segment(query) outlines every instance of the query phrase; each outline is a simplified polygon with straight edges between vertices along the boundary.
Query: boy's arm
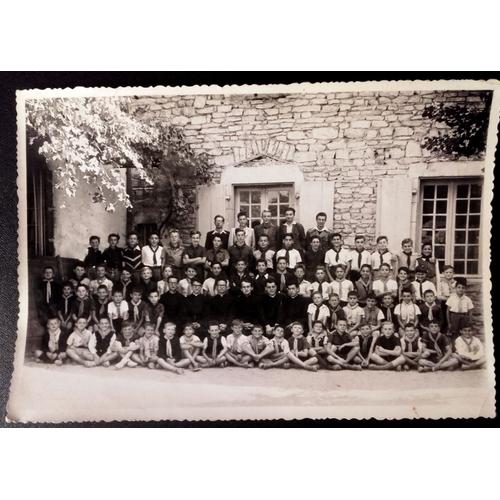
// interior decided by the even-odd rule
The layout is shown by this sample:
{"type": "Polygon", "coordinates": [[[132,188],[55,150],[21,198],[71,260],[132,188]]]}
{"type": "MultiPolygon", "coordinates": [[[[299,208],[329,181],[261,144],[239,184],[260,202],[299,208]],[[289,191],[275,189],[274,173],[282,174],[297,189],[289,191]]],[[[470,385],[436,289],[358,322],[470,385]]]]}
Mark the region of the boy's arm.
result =
{"type": "Polygon", "coordinates": [[[400,314],[395,314],[398,321],[399,326],[404,329],[404,325],[405,326],[403,322],[400,314]]]}
{"type": "Polygon", "coordinates": [[[356,336],[355,338],[350,341],[350,342],[344,344],[343,343],[341,347],[355,347],[359,346],[359,340],[356,336]]]}

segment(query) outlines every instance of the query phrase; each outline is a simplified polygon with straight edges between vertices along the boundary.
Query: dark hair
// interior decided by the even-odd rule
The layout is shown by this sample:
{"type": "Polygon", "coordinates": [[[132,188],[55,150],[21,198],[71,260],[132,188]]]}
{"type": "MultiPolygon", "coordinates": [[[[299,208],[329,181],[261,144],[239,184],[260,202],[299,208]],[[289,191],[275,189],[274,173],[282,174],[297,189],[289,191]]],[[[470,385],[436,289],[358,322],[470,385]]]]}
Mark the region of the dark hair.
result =
{"type": "Polygon", "coordinates": [[[76,261],[73,267],[74,270],[77,267],[81,267],[85,268],[85,266],[83,262],[81,261],[76,261]]]}
{"type": "Polygon", "coordinates": [[[236,228],[238,229],[235,229],[235,235],[242,233],[245,234],[245,230],[240,228],[236,228]]]}
{"type": "Polygon", "coordinates": [[[355,291],[351,291],[349,292],[348,293],[348,297],[353,297],[353,296],[357,298],[358,296],[356,292],[355,291]]]}
{"type": "Polygon", "coordinates": [[[55,272],[54,267],[49,265],[48,266],[44,266],[43,271],[47,270],[48,269],[53,270],[51,271],[55,272]]]}
{"type": "Polygon", "coordinates": [[[361,240],[361,238],[364,242],[366,239],[364,235],[356,235],[354,239],[355,241],[357,240],[361,240]]]}
{"type": "Polygon", "coordinates": [[[277,285],[277,283],[275,279],[273,278],[268,278],[265,283],[266,287],[268,284],[272,284],[277,285]]]}
{"type": "Polygon", "coordinates": [[[104,290],[108,291],[108,288],[104,285],[99,285],[97,289],[98,290],[104,289],[104,290]]]}
{"type": "Polygon", "coordinates": [[[324,326],[322,322],[318,320],[315,321],[314,320],[312,324],[313,328],[316,324],[320,324],[322,327],[323,328],[324,326]]]}
{"type": "Polygon", "coordinates": [[[372,269],[372,266],[369,264],[363,264],[360,269],[360,271],[364,268],[368,268],[368,269],[371,273],[372,269]]]}
{"type": "Polygon", "coordinates": [[[427,269],[425,267],[421,266],[417,266],[415,270],[415,273],[418,273],[427,274],[427,269]]]}
{"type": "Polygon", "coordinates": [[[465,287],[467,286],[467,281],[465,277],[457,277],[456,279],[455,277],[456,285],[461,285],[465,287]]]}
{"type": "Polygon", "coordinates": [[[276,259],[276,263],[277,263],[282,260],[284,260],[286,263],[286,257],[282,256],[281,256],[276,259]]]}
{"type": "Polygon", "coordinates": [[[285,211],[285,213],[289,211],[292,211],[294,215],[296,214],[296,210],[292,207],[287,207],[285,211]]]}
{"type": "Polygon", "coordinates": [[[258,259],[255,264],[256,264],[257,267],[257,264],[262,263],[264,263],[266,266],[267,268],[267,263],[265,259],[258,259]]]}
{"type": "Polygon", "coordinates": [[[199,235],[201,238],[201,232],[198,230],[194,230],[190,232],[190,236],[193,237],[195,235],[199,235]]]}
{"type": "Polygon", "coordinates": [[[287,239],[287,237],[292,239],[293,241],[294,239],[294,237],[292,233],[288,233],[284,234],[282,239],[284,240],[286,237],[287,239]]]}
{"type": "Polygon", "coordinates": [[[312,244],[312,241],[316,239],[321,242],[321,240],[319,236],[315,235],[316,236],[312,236],[310,240],[312,244]]]}
{"type": "Polygon", "coordinates": [[[142,297],[142,290],[143,289],[139,288],[136,287],[131,290],[131,294],[136,293],[140,293],[142,297]]]}
{"type": "Polygon", "coordinates": [[[208,322],[207,328],[209,329],[211,327],[215,326],[219,327],[219,323],[216,321],[211,320],[211,321],[208,322]]]}
{"type": "Polygon", "coordinates": [[[406,329],[407,328],[415,328],[415,324],[410,322],[410,323],[405,324],[404,328],[406,329]]]}
{"type": "Polygon", "coordinates": [[[243,216],[248,217],[247,213],[243,211],[240,211],[239,213],[238,211],[237,218],[238,219],[243,216]]]}
{"type": "Polygon", "coordinates": [[[149,297],[151,294],[155,294],[153,293],[159,294],[158,290],[151,290],[148,294],[149,297]]]}
{"type": "Polygon", "coordinates": [[[216,286],[221,282],[222,282],[227,285],[227,280],[224,278],[220,278],[216,280],[215,284],[216,286]]]}
{"type": "Polygon", "coordinates": [[[96,235],[93,235],[89,237],[89,243],[93,240],[98,240],[100,243],[100,237],[96,235]]]}
{"type": "Polygon", "coordinates": [[[127,240],[130,236],[134,235],[138,237],[139,236],[137,232],[133,231],[129,232],[127,235],[127,240]]]}
{"type": "Polygon", "coordinates": [[[432,289],[428,289],[424,291],[423,295],[425,296],[425,295],[430,293],[434,295],[435,295],[434,291],[432,289]]]}
{"type": "Polygon", "coordinates": [[[116,237],[118,241],[120,240],[120,236],[116,233],[110,233],[108,236],[108,242],[111,237],[116,237]]]}
{"type": "Polygon", "coordinates": [[[333,240],[334,237],[340,237],[338,238],[342,239],[342,237],[341,233],[337,232],[334,233],[333,232],[330,238],[330,240],[333,240]]]}
{"type": "Polygon", "coordinates": [[[401,246],[405,245],[405,244],[409,243],[413,245],[413,242],[411,238],[406,238],[401,241],[401,246]]]}
{"type": "Polygon", "coordinates": [[[371,299],[376,300],[377,298],[375,294],[374,293],[370,293],[366,296],[366,300],[371,299]]]}
{"type": "Polygon", "coordinates": [[[321,217],[319,216],[327,218],[327,214],[324,212],[319,212],[317,213],[315,218],[318,219],[318,217],[321,217]]]}
{"type": "Polygon", "coordinates": [[[400,267],[399,266],[398,273],[402,271],[406,272],[408,275],[410,272],[410,271],[408,267],[404,266],[400,267]]]}
{"type": "Polygon", "coordinates": [[[379,269],[383,268],[381,267],[386,267],[389,271],[390,269],[390,265],[388,263],[385,262],[383,263],[379,266],[379,269]]]}
{"type": "Polygon", "coordinates": [[[450,265],[445,265],[443,269],[443,272],[450,269],[454,271],[454,267],[450,265]]]}
{"type": "Polygon", "coordinates": [[[223,216],[219,214],[214,217],[214,222],[218,219],[216,218],[220,218],[224,221],[222,222],[225,222],[225,220],[224,216],[223,216]]]}
{"type": "Polygon", "coordinates": [[[383,235],[381,235],[376,238],[376,243],[378,243],[383,239],[385,239],[387,242],[388,240],[387,236],[383,235]]]}

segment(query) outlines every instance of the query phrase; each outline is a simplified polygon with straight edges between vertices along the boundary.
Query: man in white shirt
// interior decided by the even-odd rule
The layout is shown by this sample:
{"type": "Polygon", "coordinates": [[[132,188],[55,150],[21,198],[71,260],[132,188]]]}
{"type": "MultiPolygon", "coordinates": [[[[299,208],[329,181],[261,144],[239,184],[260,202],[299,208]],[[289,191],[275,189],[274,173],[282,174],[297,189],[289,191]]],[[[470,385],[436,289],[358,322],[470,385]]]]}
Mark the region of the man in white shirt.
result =
{"type": "Polygon", "coordinates": [[[294,239],[293,234],[289,233],[283,237],[282,244],[283,248],[277,251],[275,255],[276,259],[280,257],[285,257],[287,264],[287,269],[294,270],[297,265],[302,262],[302,258],[299,251],[294,248],[294,239]]]}

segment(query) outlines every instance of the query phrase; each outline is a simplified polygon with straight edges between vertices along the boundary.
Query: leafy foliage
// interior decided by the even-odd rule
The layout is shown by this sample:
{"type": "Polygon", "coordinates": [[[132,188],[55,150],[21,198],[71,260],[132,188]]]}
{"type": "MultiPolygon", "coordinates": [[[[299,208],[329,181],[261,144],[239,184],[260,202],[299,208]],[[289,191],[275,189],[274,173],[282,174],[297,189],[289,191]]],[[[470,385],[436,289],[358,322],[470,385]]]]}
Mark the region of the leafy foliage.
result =
{"type": "Polygon", "coordinates": [[[463,156],[468,157],[481,155],[485,148],[491,97],[491,93],[482,96],[483,106],[478,108],[465,105],[443,104],[426,106],[422,116],[447,125],[446,132],[440,132],[434,136],[425,138],[423,146],[430,151],[452,156],[463,156]]]}
{"type": "Polygon", "coordinates": [[[211,177],[208,164],[204,155],[196,155],[184,139],[182,131],[162,122],[141,119],[132,109],[132,97],[89,98],[57,98],[30,100],[26,104],[28,141],[38,147],[39,153],[54,164],[55,187],[62,190],[69,199],[75,196],[81,177],[94,188],[92,198],[95,203],[103,203],[107,211],[114,211],[116,204],[121,203],[129,209],[132,205],[122,173],[122,168],[133,168],[146,185],[154,185],[159,175],[166,173],[170,180],[171,213],[186,210],[186,202],[183,195],[182,184],[188,180],[193,184],[210,182],[211,177]]]}

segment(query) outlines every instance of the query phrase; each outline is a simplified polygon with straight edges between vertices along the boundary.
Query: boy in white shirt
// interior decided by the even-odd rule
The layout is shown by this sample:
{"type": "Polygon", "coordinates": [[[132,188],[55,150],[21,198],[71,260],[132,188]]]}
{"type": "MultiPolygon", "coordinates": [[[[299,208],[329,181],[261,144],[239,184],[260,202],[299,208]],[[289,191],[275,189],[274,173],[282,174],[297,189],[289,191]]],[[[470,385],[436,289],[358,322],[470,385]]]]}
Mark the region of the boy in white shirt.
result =
{"type": "Polygon", "coordinates": [[[74,329],[68,338],[66,352],[69,358],[79,364],[89,367],[95,366],[94,357],[88,348],[91,336],[91,331],[87,329],[88,322],[86,318],[80,317],[75,322],[74,329]]]}
{"type": "Polygon", "coordinates": [[[478,338],[473,335],[473,331],[471,326],[466,324],[461,328],[459,337],[455,341],[455,357],[459,362],[462,370],[468,370],[481,368],[486,364],[486,359],[483,344],[478,338]]]}
{"type": "Polygon", "coordinates": [[[188,265],[185,270],[185,277],[179,281],[177,290],[185,297],[192,294],[192,281],[197,275],[196,269],[192,266],[188,265]]]}
{"type": "Polygon", "coordinates": [[[374,294],[380,299],[384,293],[390,292],[394,299],[397,299],[398,293],[398,283],[393,279],[389,277],[391,268],[389,264],[383,263],[378,269],[378,279],[373,281],[372,289],[374,294]]]}
{"type": "Polygon", "coordinates": [[[308,331],[311,332],[313,323],[319,321],[326,327],[327,320],[330,316],[330,311],[327,305],[323,304],[323,298],[320,292],[313,292],[312,299],[312,303],[308,305],[307,311],[308,315],[308,331]]]}
{"type": "Polygon", "coordinates": [[[97,294],[97,291],[100,285],[105,285],[108,291],[108,296],[110,296],[113,288],[113,282],[106,277],[106,267],[103,263],[96,266],[96,279],[90,281],[89,288],[90,294],[91,296],[97,294]]]}
{"type": "Polygon", "coordinates": [[[355,238],[355,248],[351,250],[349,259],[350,267],[349,279],[354,283],[360,278],[360,273],[362,266],[367,265],[371,265],[371,255],[369,251],[365,249],[365,236],[361,235],[357,235],[355,238]]]}
{"type": "Polygon", "coordinates": [[[287,269],[294,270],[297,265],[302,262],[302,258],[300,252],[294,248],[294,237],[290,232],[289,234],[285,234],[282,240],[282,248],[276,252],[275,257],[277,259],[280,257],[285,257],[287,265],[287,269]]]}
{"type": "Polygon", "coordinates": [[[342,264],[349,272],[349,267],[351,256],[350,250],[343,248],[342,243],[343,245],[342,236],[340,233],[333,233],[331,237],[331,249],[326,252],[325,257],[325,263],[328,276],[331,282],[334,278],[334,273],[336,266],[342,264]]]}
{"type": "Polygon", "coordinates": [[[184,327],[183,334],[180,338],[180,346],[182,350],[184,358],[188,359],[190,363],[189,365],[193,371],[197,371],[201,370],[200,365],[204,366],[208,363],[201,353],[203,348],[203,344],[199,337],[193,333],[196,331],[191,323],[187,323],[184,327]]]}
{"type": "Polygon", "coordinates": [[[227,347],[226,358],[229,364],[240,367],[247,368],[253,367],[253,363],[251,363],[251,351],[248,342],[248,337],[243,334],[243,322],[238,319],[234,319],[231,324],[231,332],[226,338],[227,347]]]}
{"type": "Polygon", "coordinates": [[[413,302],[412,295],[410,291],[403,291],[402,296],[402,300],[400,304],[396,305],[394,312],[398,320],[400,337],[404,334],[405,326],[408,324],[413,324],[416,329],[419,323],[419,317],[421,314],[419,307],[413,302]]]}
{"type": "Polygon", "coordinates": [[[437,292],[434,283],[426,279],[427,270],[424,267],[418,266],[415,270],[415,279],[412,284],[413,291],[416,303],[422,302],[424,299],[424,295],[426,291],[431,290],[437,296],[437,292]]]}
{"type": "Polygon", "coordinates": [[[364,319],[364,310],[359,306],[356,292],[352,291],[348,293],[348,304],[345,306],[343,308],[348,326],[347,333],[353,338],[358,335],[358,330],[360,325],[364,319]]]}
{"type": "Polygon", "coordinates": [[[345,278],[346,272],[346,267],[342,263],[336,266],[334,273],[335,273],[335,279],[330,283],[331,293],[337,294],[339,297],[341,306],[345,306],[348,301],[348,294],[354,290],[353,282],[345,278]]]}
{"type": "Polygon", "coordinates": [[[465,295],[466,283],[467,283],[465,278],[457,278],[456,281],[455,292],[451,294],[446,303],[447,309],[447,319],[449,334],[454,340],[459,334],[464,325],[470,325],[472,317],[473,304],[470,298],[465,295]]]}
{"type": "Polygon", "coordinates": [[[380,269],[381,265],[385,263],[389,266],[389,273],[392,269],[392,265],[394,258],[392,253],[388,249],[388,237],[380,235],[376,240],[377,250],[371,254],[371,264],[372,268],[375,273],[377,277],[377,273],[380,269]]]}
{"type": "Polygon", "coordinates": [[[107,311],[109,319],[110,320],[112,329],[116,332],[120,332],[122,322],[128,320],[129,310],[128,303],[123,299],[123,295],[122,291],[117,289],[113,293],[112,298],[113,300],[107,306],[107,311]]]}
{"type": "Polygon", "coordinates": [[[322,296],[322,300],[327,300],[332,292],[331,285],[327,280],[327,276],[326,271],[324,267],[317,267],[315,274],[316,280],[311,285],[311,293],[320,292],[321,296],[322,296]]]}
{"type": "Polygon", "coordinates": [[[298,264],[295,269],[294,273],[297,280],[299,291],[299,295],[310,298],[313,290],[312,283],[311,283],[305,279],[305,268],[303,264],[298,264]]]}

